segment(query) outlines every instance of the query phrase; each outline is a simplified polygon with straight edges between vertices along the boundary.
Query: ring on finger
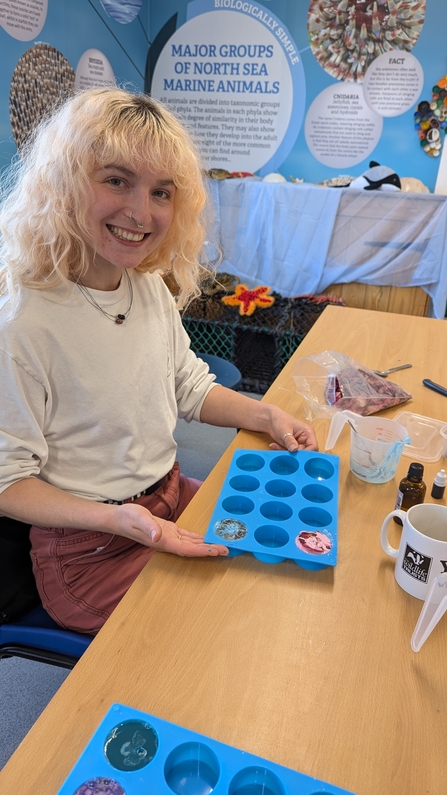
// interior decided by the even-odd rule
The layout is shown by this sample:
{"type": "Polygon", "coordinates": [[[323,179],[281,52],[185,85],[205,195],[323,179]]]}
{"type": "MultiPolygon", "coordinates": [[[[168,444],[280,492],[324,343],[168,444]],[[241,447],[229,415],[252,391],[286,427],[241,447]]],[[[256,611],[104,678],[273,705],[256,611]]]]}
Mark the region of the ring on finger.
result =
{"type": "Polygon", "coordinates": [[[178,540],[181,540],[182,539],[182,535],[180,534],[179,533],[178,540]]]}
{"type": "Polygon", "coordinates": [[[283,442],[286,438],[287,437],[292,436],[293,438],[293,434],[289,432],[288,432],[284,434],[282,438],[283,442]]]}

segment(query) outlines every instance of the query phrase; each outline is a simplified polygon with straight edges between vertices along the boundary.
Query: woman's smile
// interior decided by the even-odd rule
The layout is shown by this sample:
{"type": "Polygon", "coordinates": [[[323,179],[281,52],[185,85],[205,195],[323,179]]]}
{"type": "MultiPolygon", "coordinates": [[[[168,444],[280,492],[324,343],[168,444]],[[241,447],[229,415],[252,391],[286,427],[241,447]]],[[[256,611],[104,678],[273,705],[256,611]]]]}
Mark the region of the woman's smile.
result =
{"type": "Polygon", "coordinates": [[[125,229],[115,226],[108,224],[106,224],[107,227],[114,236],[122,240],[129,242],[140,242],[150,235],[148,233],[132,233],[125,229]]]}

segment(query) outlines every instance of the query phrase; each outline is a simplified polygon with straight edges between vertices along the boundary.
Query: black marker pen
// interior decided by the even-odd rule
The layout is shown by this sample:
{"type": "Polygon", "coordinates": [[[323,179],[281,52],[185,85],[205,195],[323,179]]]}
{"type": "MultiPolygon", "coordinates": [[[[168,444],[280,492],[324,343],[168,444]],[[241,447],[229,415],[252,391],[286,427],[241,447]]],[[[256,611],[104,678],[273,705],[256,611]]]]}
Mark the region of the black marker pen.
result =
{"type": "Polygon", "coordinates": [[[429,379],[423,379],[422,383],[427,387],[447,397],[447,388],[444,387],[435,383],[429,379]]]}

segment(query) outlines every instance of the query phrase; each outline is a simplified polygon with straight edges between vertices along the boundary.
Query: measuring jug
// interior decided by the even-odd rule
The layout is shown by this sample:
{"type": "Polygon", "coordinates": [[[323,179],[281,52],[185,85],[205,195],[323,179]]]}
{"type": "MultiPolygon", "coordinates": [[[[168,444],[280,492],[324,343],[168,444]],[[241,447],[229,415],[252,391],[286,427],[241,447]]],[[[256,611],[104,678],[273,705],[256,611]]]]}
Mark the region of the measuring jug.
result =
{"type": "Polygon", "coordinates": [[[394,477],[403,451],[404,445],[410,443],[406,428],[401,424],[389,419],[377,417],[364,417],[348,410],[344,410],[333,415],[326,443],[326,450],[332,449],[344,425],[348,422],[351,428],[350,451],[350,468],[352,473],[360,479],[370,483],[386,483],[394,477]]]}

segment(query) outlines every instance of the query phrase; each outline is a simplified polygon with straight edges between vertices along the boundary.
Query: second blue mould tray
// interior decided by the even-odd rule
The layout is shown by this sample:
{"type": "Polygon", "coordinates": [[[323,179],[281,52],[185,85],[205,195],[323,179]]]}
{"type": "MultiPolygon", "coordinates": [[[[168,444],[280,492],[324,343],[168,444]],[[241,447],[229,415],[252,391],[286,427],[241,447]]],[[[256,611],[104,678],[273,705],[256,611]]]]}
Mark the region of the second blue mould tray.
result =
{"type": "Polygon", "coordinates": [[[225,544],[230,550],[230,557],[248,552],[265,563],[276,563],[289,558],[305,569],[316,570],[335,565],[337,561],[337,548],[339,457],[332,455],[309,451],[289,452],[236,449],[205,536],[205,542],[225,544]]]}
{"type": "Polygon", "coordinates": [[[316,795],[353,795],[346,790],[237,749],[157,717],[120,704],[113,704],[59,791],[58,795],[211,795],[316,795]]]}

